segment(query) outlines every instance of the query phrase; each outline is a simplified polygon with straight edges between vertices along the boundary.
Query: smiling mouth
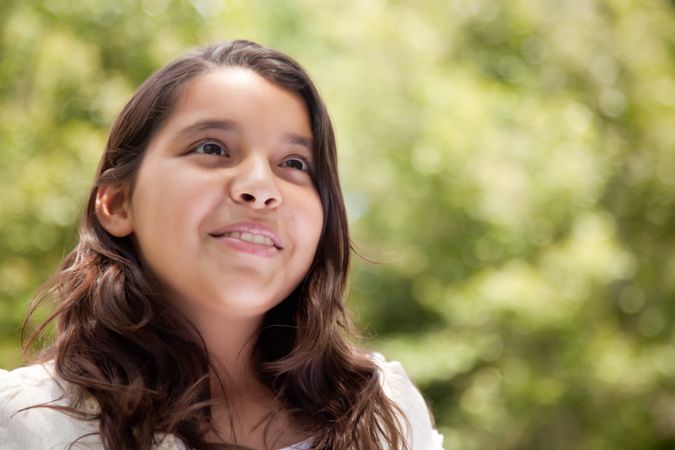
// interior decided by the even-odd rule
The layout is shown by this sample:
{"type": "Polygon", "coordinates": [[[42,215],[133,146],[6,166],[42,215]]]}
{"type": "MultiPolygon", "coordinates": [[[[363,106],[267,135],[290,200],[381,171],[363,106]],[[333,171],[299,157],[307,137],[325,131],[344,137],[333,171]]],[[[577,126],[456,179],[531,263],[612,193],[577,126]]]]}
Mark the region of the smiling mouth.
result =
{"type": "Polygon", "coordinates": [[[219,238],[231,238],[261,246],[275,248],[281,251],[281,248],[275,245],[273,241],[269,237],[259,234],[252,233],[248,232],[243,232],[234,231],[230,232],[226,232],[221,234],[211,234],[212,237],[219,238]]]}

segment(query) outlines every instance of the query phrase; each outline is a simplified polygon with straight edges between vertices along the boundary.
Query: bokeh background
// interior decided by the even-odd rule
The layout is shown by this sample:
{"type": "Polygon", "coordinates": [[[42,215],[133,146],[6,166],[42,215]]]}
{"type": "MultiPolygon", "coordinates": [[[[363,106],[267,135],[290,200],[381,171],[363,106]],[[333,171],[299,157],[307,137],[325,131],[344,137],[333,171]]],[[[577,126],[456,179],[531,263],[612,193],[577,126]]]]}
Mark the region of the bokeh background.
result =
{"type": "Polygon", "coordinates": [[[132,92],[151,72],[191,47],[225,39],[248,38],[290,53],[309,69],[325,97],[337,126],[343,182],[357,251],[377,264],[356,258],[349,301],[370,347],[402,362],[428,399],[448,449],[623,449],[662,450],[675,448],[675,53],[675,2],[663,0],[357,0],[351,1],[85,0],[2,0],[0,7],[0,368],[20,366],[19,332],[29,299],[74,243],[76,223],[111,121],[132,92]]]}

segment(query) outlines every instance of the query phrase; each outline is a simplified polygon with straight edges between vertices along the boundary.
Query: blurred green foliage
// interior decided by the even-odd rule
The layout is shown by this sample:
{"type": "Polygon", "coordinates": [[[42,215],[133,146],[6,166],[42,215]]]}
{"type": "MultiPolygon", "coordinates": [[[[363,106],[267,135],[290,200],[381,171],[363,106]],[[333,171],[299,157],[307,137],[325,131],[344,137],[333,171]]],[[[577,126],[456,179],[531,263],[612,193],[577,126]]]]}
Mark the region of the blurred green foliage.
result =
{"type": "Polygon", "coordinates": [[[138,84],[155,69],[191,47],[225,39],[248,38],[290,53],[310,70],[327,100],[337,126],[344,184],[357,250],[378,265],[356,259],[349,302],[375,348],[401,361],[429,399],[448,449],[675,449],[675,93],[675,10],[673,2],[650,0],[464,0],[372,1],[116,0],[2,0],[0,14],[0,367],[20,366],[19,329],[30,297],[76,240],[75,224],[112,120],[138,84]]]}

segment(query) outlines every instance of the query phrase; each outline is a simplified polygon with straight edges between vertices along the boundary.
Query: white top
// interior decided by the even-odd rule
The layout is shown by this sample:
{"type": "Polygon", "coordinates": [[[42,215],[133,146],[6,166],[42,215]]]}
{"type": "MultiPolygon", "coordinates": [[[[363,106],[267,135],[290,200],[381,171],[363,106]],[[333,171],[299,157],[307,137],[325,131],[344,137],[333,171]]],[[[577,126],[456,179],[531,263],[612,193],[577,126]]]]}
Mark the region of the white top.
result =
{"type": "MultiPolygon", "coordinates": [[[[30,366],[8,371],[0,369],[0,450],[17,450],[36,449],[65,450],[73,442],[78,440],[72,448],[79,450],[86,449],[90,450],[103,448],[98,432],[98,422],[79,420],[61,412],[47,408],[37,408],[21,411],[25,407],[49,402],[55,405],[67,405],[67,397],[64,397],[66,383],[55,378],[51,364],[30,366]]],[[[405,414],[411,428],[406,435],[411,450],[442,450],[443,437],[434,429],[427,407],[421,395],[412,383],[398,362],[386,362],[381,355],[375,354],[374,359],[383,372],[382,384],[385,394],[395,401],[405,414]]],[[[172,435],[157,435],[157,443],[152,450],[185,450],[183,443],[172,435]]],[[[88,398],[81,406],[82,410],[89,413],[98,411],[98,406],[94,398],[88,398]]],[[[311,448],[311,441],[307,441],[280,450],[302,450],[311,448]]]]}

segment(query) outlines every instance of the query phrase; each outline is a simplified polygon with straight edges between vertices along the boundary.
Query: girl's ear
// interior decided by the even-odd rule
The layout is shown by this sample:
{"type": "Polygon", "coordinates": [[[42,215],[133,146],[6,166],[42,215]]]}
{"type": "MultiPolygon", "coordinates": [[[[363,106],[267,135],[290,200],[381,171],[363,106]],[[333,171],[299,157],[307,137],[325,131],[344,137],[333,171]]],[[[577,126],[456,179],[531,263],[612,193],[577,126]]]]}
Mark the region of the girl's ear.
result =
{"type": "Polygon", "coordinates": [[[129,190],[127,184],[118,183],[99,186],[96,194],[95,211],[97,217],[102,226],[112,235],[118,237],[124,237],[130,235],[133,231],[133,226],[130,205],[129,190]]]}

